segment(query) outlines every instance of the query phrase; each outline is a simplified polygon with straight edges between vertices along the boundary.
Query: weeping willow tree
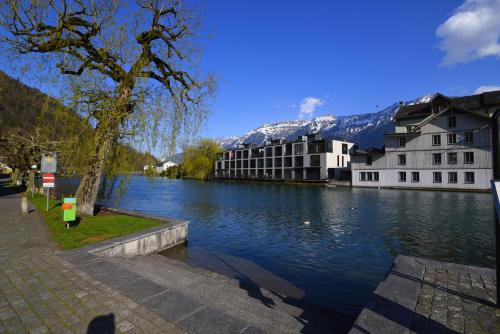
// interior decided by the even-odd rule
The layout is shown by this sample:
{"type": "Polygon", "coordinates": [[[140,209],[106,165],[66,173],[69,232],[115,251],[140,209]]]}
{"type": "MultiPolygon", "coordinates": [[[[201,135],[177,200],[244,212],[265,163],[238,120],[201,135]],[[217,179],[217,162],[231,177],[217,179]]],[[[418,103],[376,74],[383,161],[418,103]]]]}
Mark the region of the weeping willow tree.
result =
{"type": "Polygon", "coordinates": [[[213,174],[215,167],[215,162],[219,154],[223,152],[223,150],[215,141],[208,139],[202,139],[195,145],[186,146],[183,152],[182,173],[182,177],[202,180],[206,180],[213,174]]]}
{"type": "Polygon", "coordinates": [[[83,139],[74,150],[74,159],[83,159],[85,168],[76,195],[79,202],[78,211],[82,214],[93,214],[100,184],[108,166],[109,171],[120,162],[115,151],[119,143],[127,143],[136,147],[143,145],[154,146],[165,143],[171,148],[176,146],[176,139],[180,133],[195,132],[207,113],[207,100],[214,92],[214,82],[211,76],[203,76],[198,73],[197,66],[196,30],[198,23],[195,13],[178,0],[137,0],[133,2],[114,0],[4,0],[0,6],[0,24],[4,30],[0,38],[14,54],[36,58],[42,61],[44,70],[48,75],[57,76],[66,104],[84,117],[92,127],[91,132],[82,131],[83,139]]]}

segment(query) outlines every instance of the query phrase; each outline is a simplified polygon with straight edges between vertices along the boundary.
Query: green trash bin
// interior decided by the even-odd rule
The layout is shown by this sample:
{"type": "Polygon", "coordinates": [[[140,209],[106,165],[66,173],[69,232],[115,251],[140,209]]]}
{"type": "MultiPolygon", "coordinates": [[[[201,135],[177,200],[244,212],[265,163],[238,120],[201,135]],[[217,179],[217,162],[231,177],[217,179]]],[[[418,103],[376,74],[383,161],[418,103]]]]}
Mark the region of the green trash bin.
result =
{"type": "Polygon", "coordinates": [[[66,224],[67,228],[69,228],[70,222],[75,221],[76,219],[76,212],[77,208],[76,203],[76,198],[65,198],[64,197],[62,206],[63,214],[63,220],[66,224]]]}

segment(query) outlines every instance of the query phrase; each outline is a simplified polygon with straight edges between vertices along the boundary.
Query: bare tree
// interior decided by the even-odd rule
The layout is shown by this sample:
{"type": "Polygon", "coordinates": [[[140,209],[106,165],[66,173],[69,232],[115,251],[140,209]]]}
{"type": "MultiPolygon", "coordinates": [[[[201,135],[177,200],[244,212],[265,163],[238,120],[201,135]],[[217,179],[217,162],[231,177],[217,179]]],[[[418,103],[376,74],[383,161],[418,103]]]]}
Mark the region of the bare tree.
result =
{"type": "Polygon", "coordinates": [[[0,135],[0,155],[9,166],[15,170],[12,176],[12,182],[16,183],[19,181],[25,184],[28,180],[28,174],[30,170],[30,166],[39,162],[42,154],[53,152],[57,151],[61,146],[61,142],[47,140],[36,131],[29,133],[25,133],[20,130],[13,130],[1,133],[0,135]]]}
{"type": "Polygon", "coordinates": [[[4,0],[4,4],[0,6],[0,23],[5,31],[0,38],[18,54],[38,54],[51,56],[50,60],[62,74],[69,78],[73,100],[80,110],[86,110],[95,126],[93,137],[93,150],[89,155],[87,167],[76,194],[79,202],[79,213],[93,214],[105,163],[117,141],[127,135],[135,136],[132,128],[142,121],[143,125],[152,128],[157,125],[157,120],[145,116],[144,111],[155,105],[162,116],[168,115],[175,143],[175,134],[190,116],[205,113],[204,102],[213,92],[213,82],[210,77],[198,78],[192,57],[194,30],[197,24],[193,13],[185,8],[180,0],[137,0],[130,6],[115,0],[4,0]]]}

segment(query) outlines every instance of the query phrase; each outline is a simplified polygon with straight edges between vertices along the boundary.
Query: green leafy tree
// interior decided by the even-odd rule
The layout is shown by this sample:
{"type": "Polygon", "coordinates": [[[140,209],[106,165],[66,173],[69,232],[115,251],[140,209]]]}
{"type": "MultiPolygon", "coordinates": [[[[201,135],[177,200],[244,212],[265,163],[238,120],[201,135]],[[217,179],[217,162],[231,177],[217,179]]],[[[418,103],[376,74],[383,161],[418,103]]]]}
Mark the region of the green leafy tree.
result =
{"type": "Polygon", "coordinates": [[[161,173],[161,176],[166,177],[172,179],[177,179],[182,177],[182,166],[177,165],[175,166],[171,166],[161,173]]]}
{"type": "Polygon", "coordinates": [[[182,173],[183,177],[204,180],[212,176],[215,168],[215,162],[218,156],[223,150],[215,141],[207,139],[202,139],[197,145],[189,146],[184,149],[184,156],[182,166],[182,173]]]}
{"type": "Polygon", "coordinates": [[[5,163],[15,171],[11,176],[12,183],[16,184],[19,182],[25,185],[28,180],[28,175],[31,165],[39,163],[41,155],[45,153],[57,151],[61,144],[55,141],[51,141],[40,135],[38,131],[31,133],[26,133],[20,130],[12,130],[1,133],[0,135],[0,155],[5,163]]]}

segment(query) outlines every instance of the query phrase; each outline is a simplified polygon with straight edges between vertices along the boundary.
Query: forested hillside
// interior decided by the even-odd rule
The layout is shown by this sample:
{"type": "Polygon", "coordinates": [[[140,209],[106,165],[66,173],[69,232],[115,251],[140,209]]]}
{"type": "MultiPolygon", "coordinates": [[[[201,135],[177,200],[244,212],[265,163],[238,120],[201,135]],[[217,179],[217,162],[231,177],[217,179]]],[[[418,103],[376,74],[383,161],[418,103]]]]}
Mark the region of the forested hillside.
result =
{"type": "MultiPolygon", "coordinates": [[[[45,94],[38,89],[29,87],[17,80],[0,71],[0,136],[14,133],[26,135],[37,132],[38,137],[63,143],[64,150],[59,151],[61,167],[66,173],[80,173],[86,154],[86,150],[92,143],[93,128],[86,120],[64,106],[60,101],[45,94]]],[[[142,170],[143,164],[149,164],[155,159],[152,155],[140,152],[126,145],[119,144],[116,151],[120,161],[119,168],[123,171],[133,171],[142,170]]]]}

